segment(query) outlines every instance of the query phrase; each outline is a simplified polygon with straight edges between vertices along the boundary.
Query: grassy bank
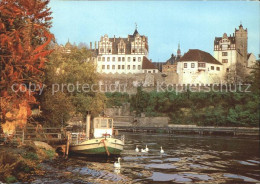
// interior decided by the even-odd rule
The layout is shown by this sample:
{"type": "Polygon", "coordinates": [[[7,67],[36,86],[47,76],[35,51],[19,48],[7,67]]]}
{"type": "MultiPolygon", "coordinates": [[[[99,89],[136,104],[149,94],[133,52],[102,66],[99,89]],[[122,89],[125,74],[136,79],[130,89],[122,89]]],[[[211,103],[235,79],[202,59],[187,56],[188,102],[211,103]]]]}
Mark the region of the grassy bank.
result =
{"type": "Polygon", "coordinates": [[[109,106],[125,102],[130,102],[131,106],[131,111],[136,111],[137,116],[144,112],[148,116],[152,117],[155,116],[168,116],[170,119],[170,123],[177,124],[192,124],[204,126],[237,126],[254,127],[258,126],[259,114],[259,96],[257,93],[227,92],[191,92],[189,91],[181,93],[169,92],[146,92],[139,88],[137,94],[128,97],[124,94],[120,95],[119,93],[112,95],[111,94],[107,95],[109,106]]]}
{"type": "Polygon", "coordinates": [[[34,176],[44,175],[44,171],[41,168],[39,164],[44,160],[49,159],[53,159],[56,155],[54,151],[37,148],[33,143],[28,143],[28,144],[20,146],[10,145],[0,145],[0,181],[8,183],[19,182],[30,182],[32,181],[34,176]]]}

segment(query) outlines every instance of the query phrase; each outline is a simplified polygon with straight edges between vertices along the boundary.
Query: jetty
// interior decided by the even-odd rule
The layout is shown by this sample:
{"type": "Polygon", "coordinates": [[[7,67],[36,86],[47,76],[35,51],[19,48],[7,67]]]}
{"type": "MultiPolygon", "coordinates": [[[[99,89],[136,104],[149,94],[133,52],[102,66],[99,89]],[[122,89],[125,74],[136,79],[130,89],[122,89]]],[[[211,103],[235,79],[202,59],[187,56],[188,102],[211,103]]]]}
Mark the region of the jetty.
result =
{"type": "Polygon", "coordinates": [[[130,126],[126,126],[118,125],[116,126],[115,127],[115,131],[128,132],[137,132],[158,133],[179,134],[189,134],[210,135],[222,135],[243,136],[259,136],[259,127],[254,128],[244,127],[222,127],[206,126],[186,125],[169,125],[166,127],[148,127],[130,126]]]}

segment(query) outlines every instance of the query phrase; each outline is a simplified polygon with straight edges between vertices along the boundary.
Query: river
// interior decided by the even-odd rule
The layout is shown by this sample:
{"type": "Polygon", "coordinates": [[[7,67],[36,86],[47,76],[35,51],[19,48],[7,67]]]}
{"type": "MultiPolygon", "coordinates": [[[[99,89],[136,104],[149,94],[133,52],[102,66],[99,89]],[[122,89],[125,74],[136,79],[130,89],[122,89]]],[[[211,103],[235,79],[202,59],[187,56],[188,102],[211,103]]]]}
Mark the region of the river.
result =
{"type": "Polygon", "coordinates": [[[125,145],[123,153],[121,155],[121,169],[114,170],[113,164],[116,158],[110,158],[106,159],[100,158],[89,158],[74,156],[65,161],[60,161],[54,164],[46,163],[44,166],[50,170],[49,175],[45,175],[45,178],[40,178],[33,183],[49,182],[56,183],[239,183],[260,183],[260,175],[259,140],[256,138],[250,138],[223,136],[178,135],[139,133],[121,133],[125,135],[125,145]],[[146,144],[149,149],[149,153],[135,153],[136,145],[144,149],[146,144]],[[52,175],[55,169],[58,169],[61,174],[52,175]],[[166,153],[160,154],[160,145],[166,153]]]}

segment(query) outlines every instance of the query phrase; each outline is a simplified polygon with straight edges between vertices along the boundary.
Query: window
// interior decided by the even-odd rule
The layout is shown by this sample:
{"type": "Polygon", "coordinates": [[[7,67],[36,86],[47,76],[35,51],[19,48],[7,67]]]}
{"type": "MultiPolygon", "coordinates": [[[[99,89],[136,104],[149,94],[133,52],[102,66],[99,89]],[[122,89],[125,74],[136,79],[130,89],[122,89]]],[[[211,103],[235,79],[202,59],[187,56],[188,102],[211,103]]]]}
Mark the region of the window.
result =
{"type": "Polygon", "coordinates": [[[125,57],[122,57],[122,61],[124,62],[125,61],[125,57]]]}
{"type": "Polygon", "coordinates": [[[110,61],[110,57],[107,57],[107,61],[110,61]]]}
{"type": "Polygon", "coordinates": [[[105,69],[105,65],[102,65],[102,69],[105,69]]]}
{"type": "Polygon", "coordinates": [[[102,61],[105,61],[105,57],[102,57],[102,61]]]}
{"type": "Polygon", "coordinates": [[[134,71],[136,68],[136,66],[134,64],[133,67],[134,71]]]}
{"type": "Polygon", "coordinates": [[[226,52],[222,52],[222,56],[228,56],[228,53],[226,52]]]}
{"type": "Polygon", "coordinates": [[[112,61],[115,61],[115,57],[112,57],[112,61]]]}
{"type": "Polygon", "coordinates": [[[111,49],[107,49],[107,52],[110,53],[111,53],[111,49]]]}
{"type": "Polygon", "coordinates": [[[133,61],[135,62],[136,61],[136,57],[133,57],[133,61]]]}
{"type": "Polygon", "coordinates": [[[130,70],[130,65],[128,65],[127,68],[128,69],[130,70]]]}
{"type": "Polygon", "coordinates": [[[138,70],[142,69],[141,68],[141,65],[138,65],[138,70]]]}
{"type": "Polygon", "coordinates": [[[129,56],[128,58],[128,62],[130,62],[131,58],[129,56]]]}
{"type": "Polygon", "coordinates": [[[118,65],[118,69],[121,69],[121,65],[118,65]]]}
{"type": "Polygon", "coordinates": [[[205,68],[205,63],[198,63],[198,67],[205,68]]]}
{"type": "Polygon", "coordinates": [[[101,120],[101,124],[100,128],[107,128],[107,120],[105,119],[106,120],[101,120]]]}
{"type": "Polygon", "coordinates": [[[124,49],[122,47],[120,50],[120,53],[124,53],[124,49]]]}
{"type": "Polygon", "coordinates": [[[141,62],[141,57],[138,57],[138,62],[141,62]]]}
{"type": "Polygon", "coordinates": [[[100,48],[100,52],[104,52],[104,48],[100,48]]]}
{"type": "Polygon", "coordinates": [[[132,53],[135,53],[135,49],[134,50],[133,48],[132,53]]]}
{"type": "Polygon", "coordinates": [[[229,68],[226,68],[226,72],[229,72],[229,68]]]}
{"type": "Polygon", "coordinates": [[[101,57],[98,57],[98,61],[101,61],[101,57]]]}
{"type": "Polygon", "coordinates": [[[115,65],[112,65],[112,69],[115,69],[115,65]]]}
{"type": "Polygon", "coordinates": [[[121,61],[121,57],[118,57],[118,61],[120,62],[121,61]]]}
{"type": "Polygon", "coordinates": [[[110,65],[107,65],[107,69],[110,69],[110,65]]]}
{"type": "Polygon", "coordinates": [[[155,73],[155,70],[153,70],[153,73],[155,73]]]}
{"type": "Polygon", "coordinates": [[[214,70],[214,66],[211,66],[211,70],[214,70]]]}
{"type": "Polygon", "coordinates": [[[184,63],[184,68],[187,68],[187,63],[184,63]]]}
{"type": "Polygon", "coordinates": [[[219,71],[220,71],[220,67],[216,67],[216,70],[219,71]]]}
{"type": "Polygon", "coordinates": [[[126,66],[122,65],[122,69],[125,69],[125,67],[126,66]]]}
{"type": "Polygon", "coordinates": [[[141,54],[143,50],[141,49],[139,49],[139,51],[141,54]]]}
{"type": "Polygon", "coordinates": [[[193,63],[191,63],[191,68],[194,68],[195,66],[195,64],[193,63]]]}
{"type": "Polygon", "coordinates": [[[222,63],[228,63],[228,59],[222,59],[222,63]]]}

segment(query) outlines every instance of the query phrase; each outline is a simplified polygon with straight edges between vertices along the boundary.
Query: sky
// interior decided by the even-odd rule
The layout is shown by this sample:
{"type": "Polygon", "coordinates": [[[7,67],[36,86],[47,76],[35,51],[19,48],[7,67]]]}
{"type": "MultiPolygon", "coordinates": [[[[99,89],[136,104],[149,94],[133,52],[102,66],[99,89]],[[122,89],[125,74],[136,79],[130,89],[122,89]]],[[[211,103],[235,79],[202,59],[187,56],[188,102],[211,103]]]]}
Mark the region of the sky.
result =
{"type": "Polygon", "coordinates": [[[72,43],[77,43],[84,42],[89,45],[89,42],[99,41],[101,36],[106,34],[110,37],[126,37],[134,32],[136,22],[139,34],[144,35],[148,37],[149,51],[149,58],[153,61],[165,62],[170,57],[172,53],[176,54],[179,42],[182,53],[186,52],[190,49],[199,49],[208,52],[213,55],[213,50],[214,38],[223,36],[223,33],[233,34],[236,28],[242,23],[243,27],[248,29],[248,52],[253,52],[257,57],[260,52],[260,3],[249,1],[154,1],[75,1],[71,1],[51,0],[49,7],[51,8],[53,20],[51,31],[55,35],[56,39],[59,44],[65,44],[68,40],[72,43]]]}

